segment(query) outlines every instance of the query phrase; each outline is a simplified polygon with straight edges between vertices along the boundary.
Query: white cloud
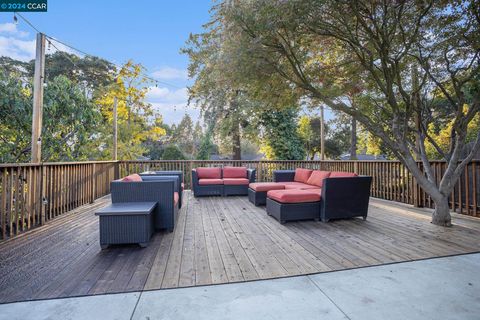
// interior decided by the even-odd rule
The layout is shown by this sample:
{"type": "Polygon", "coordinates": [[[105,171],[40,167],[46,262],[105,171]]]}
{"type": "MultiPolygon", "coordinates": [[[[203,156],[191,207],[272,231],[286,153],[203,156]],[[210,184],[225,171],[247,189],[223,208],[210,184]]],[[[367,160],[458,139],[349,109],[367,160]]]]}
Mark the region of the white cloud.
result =
{"type": "Polygon", "coordinates": [[[153,108],[160,114],[162,114],[163,122],[170,125],[174,124],[178,124],[187,112],[195,123],[200,117],[200,111],[196,108],[194,106],[190,106],[185,103],[178,104],[164,103],[152,103],[153,108]]]}
{"type": "Polygon", "coordinates": [[[147,94],[147,99],[149,102],[164,103],[186,103],[188,100],[188,93],[187,88],[183,88],[172,90],[168,88],[164,87],[149,87],[147,94]]]}
{"type": "Polygon", "coordinates": [[[165,67],[153,72],[152,75],[154,78],[166,80],[179,79],[184,79],[182,80],[188,79],[188,74],[187,70],[183,69],[179,69],[170,67],[165,67]]]}
{"type": "Polygon", "coordinates": [[[25,61],[29,61],[35,57],[35,40],[31,40],[23,39],[30,34],[27,32],[18,30],[17,24],[6,22],[8,23],[0,23],[0,56],[7,56],[18,60],[25,61]]]}
{"type": "Polygon", "coordinates": [[[0,56],[7,56],[19,60],[24,61],[28,61],[35,58],[35,40],[23,40],[12,37],[5,37],[0,35],[0,56]]]}
{"type": "Polygon", "coordinates": [[[187,105],[188,101],[188,93],[187,88],[171,89],[164,87],[150,87],[147,94],[146,99],[158,113],[162,115],[164,122],[170,125],[175,123],[178,124],[181,120],[185,113],[187,113],[191,116],[193,121],[197,121],[200,116],[200,111],[193,106],[187,105]]]}
{"type": "MultiPolygon", "coordinates": [[[[17,60],[25,61],[29,61],[35,58],[36,40],[34,36],[28,37],[30,35],[28,32],[22,31],[17,28],[17,24],[11,23],[0,23],[0,56],[7,56],[17,60]],[[33,39],[29,40],[27,39],[33,37],[33,39]]],[[[51,39],[52,45],[48,45],[48,40],[46,47],[46,54],[53,54],[58,50],[73,54],[77,54],[69,48],[51,39]]]]}
{"type": "Polygon", "coordinates": [[[4,34],[13,35],[20,37],[25,37],[29,35],[29,33],[27,32],[18,30],[17,25],[18,24],[12,23],[1,23],[0,26],[0,34],[4,34]]]}

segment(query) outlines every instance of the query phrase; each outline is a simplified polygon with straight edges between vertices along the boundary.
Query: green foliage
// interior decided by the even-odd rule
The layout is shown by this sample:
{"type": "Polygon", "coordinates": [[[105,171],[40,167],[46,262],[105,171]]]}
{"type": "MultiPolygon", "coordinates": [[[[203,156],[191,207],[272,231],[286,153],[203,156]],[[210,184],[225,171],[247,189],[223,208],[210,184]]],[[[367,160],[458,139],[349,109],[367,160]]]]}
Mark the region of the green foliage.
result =
{"type": "MultiPolygon", "coordinates": [[[[87,99],[81,89],[64,76],[58,76],[49,82],[44,91],[44,101],[42,141],[42,160],[55,161],[63,161],[72,159],[79,160],[88,160],[89,151],[87,146],[93,135],[97,124],[101,119],[99,111],[92,102],[87,99]]],[[[31,106],[33,98],[30,84],[26,85],[13,74],[0,73],[0,110],[2,121],[0,125],[0,133],[1,141],[0,146],[2,162],[28,162],[30,158],[31,120],[31,106]]]]}
{"type": "MultiPolygon", "coordinates": [[[[344,123],[337,121],[338,118],[324,124],[325,136],[325,155],[327,159],[338,159],[343,154],[347,152],[350,146],[350,126],[344,123]]],[[[313,160],[315,156],[321,154],[321,118],[317,116],[311,117],[305,115],[300,118],[298,125],[298,133],[303,143],[307,159],[313,160]]]]}
{"type": "Polygon", "coordinates": [[[288,108],[283,110],[273,110],[263,113],[261,120],[265,130],[263,137],[263,144],[261,149],[266,155],[267,159],[286,160],[303,160],[305,157],[305,151],[301,139],[298,135],[296,117],[297,112],[295,108],[288,108]]]}
{"type": "Polygon", "coordinates": [[[20,78],[20,75],[13,70],[7,71],[7,69],[0,70],[0,162],[24,162],[29,160],[31,129],[31,108],[32,100],[30,83],[25,85],[20,78]]]}
{"type": "Polygon", "coordinates": [[[163,151],[162,158],[164,160],[185,160],[186,158],[185,156],[179,148],[174,144],[168,144],[163,151]]]}
{"type": "Polygon", "coordinates": [[[198,160],[209,160],[212,153],[214,149],[214,145],[211,138],[211,134],[212,133],[208,132],[203,136],[196,158],[198,160]]]}
{"type": "Polygon", "coordinates": [[[51,161],[62,161],[70,159],[75,159],[76,161],[89,160],[89,156],[88,143],[94,135],[98,124],[101,120],[101,114],[92,101],[88,99],[79,87],[73,82],[66,77],[59,75],[47,84],[44,94],[44,102],[42,142],[42,158],[51,161]]]}
{"type": "Polygon", "coordinates": [[[194,129],[193,122],[190,116],[186,113],[180,122],[176,127],[171,137],[170,142],[176,144],[185,155],[192,157],[195,150],[194,147],[194,129]]]}
{"type": "MultiPolygon", "coordinates": [[[[158,141],[166,132],[161,117],[153,112],[151,106],[144,101],[148,83],[142,75],[142,67],[129,61],[118,71],[117,83],[112,81],[116,70],[109,62],[93,57],[80,58],[66,53],[57,52],[46,57],[46,65],[43,118],[42,143],[42,161],[72,161],[112,159],[112,113],[114,96],[118,97],[118,123],[119,133],[118,146],[120,159],[135,159],[146,152],[148,143],[158,141]]],[[[1,56],[0,64],[0,162],[28,162],[30,158],[30,148],[32,113],[32,87],[31,82],[34,62],[25,63],[1,56]]]]}

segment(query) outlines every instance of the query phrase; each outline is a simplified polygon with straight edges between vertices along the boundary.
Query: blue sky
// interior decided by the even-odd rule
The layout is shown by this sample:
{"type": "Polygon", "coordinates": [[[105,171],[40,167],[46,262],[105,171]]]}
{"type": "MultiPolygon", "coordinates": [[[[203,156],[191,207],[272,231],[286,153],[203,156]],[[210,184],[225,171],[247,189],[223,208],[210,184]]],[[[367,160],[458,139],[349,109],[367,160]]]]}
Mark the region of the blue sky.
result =
{"type": "MultiPolygon", "coordinates": [[[[129,58],[145,66],[149,75],[173,86],[161,84],[157,87],[151,87],[147,99],[163,117],[167,124],[178,123],[186,112],[195,120],[199,118],[199,110],[186,104],[188,98],[186,88],[192,81],[187,78],[188,57],[179,52],[190,34],[202,32],[202,25],[209,21],[209,11],[212,5],[211,0],[146,0],[142,1],[110,0],[84,0],[80,1],[48,0],[48,13],[21,13],[43,32],[52,37],[63,41],[90,54],[99,56],[118,64],[125,63],[129,58]]],[[[0,56],[4,55],[21,60],[30,60],[34,58],[35,46],[35,31],[19,18],[18,25],[13,24],[13,13],[0,12],[0,56]]],[[[326,119],[332,119],[332,113],[327,110],[326,119]]],[[[70,50],[57,44],[60,50],[70,50]]]]}
{"type": "MultiPolygon", "coordinates": [[[[210,0],[157,1],[95,0],[70,1],[60,0],[48,0],[48,13],[21,13],[43,32],[91,54],[99,56],[119,64],[131,59],[144,65],[150,75],[161,81],[166,82],[175,86],[161,85],[157,88],[153,87],[147,98],[163,116],[165,122],[170,124],[179,121],[186,111],[194,118],[198,118],[198,111],[192,107],[186,107],[187,96],[185,87],[192,82],[187,79],[186,72],[188,57],[179,53],[190,33],[202,32],[202,25],[209,20],[209,10],[212,4],[210,0]]],[[[0,54],[19,59],[28,60],[33,59],[35,32],[20,19],[18,25],[13,24],[13,14],[0,12],[0,54]]]]}

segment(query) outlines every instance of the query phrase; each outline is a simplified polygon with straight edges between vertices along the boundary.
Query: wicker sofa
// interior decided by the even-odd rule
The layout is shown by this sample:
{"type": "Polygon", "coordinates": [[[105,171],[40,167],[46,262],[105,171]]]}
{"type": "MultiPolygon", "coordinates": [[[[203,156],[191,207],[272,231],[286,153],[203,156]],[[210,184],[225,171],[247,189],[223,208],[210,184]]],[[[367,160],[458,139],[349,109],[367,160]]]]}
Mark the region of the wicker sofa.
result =
{"type": "Polygon", "coordinates": [[[178,215],[180,194],[176,190],[180,189],[180,180],[178,176],[162,177],[149,176],[147,177],[133,174],[122,179],[116,180],[111,182],[111,193],[112,203],[151,202],[158,202],[154,210],[154,222],[155,230],[161,230],[165,229],[171,232],[173,231],[178,215]]]}
{"type": "Polygon", "coordinates": [[[320,219],[325,222],[331,219],[362,217],[366,219],[368,212],[368,205],[370,194],[371,177],[363,176],[358,176],[354,173],[346,172],[336,172],[302,169],[292,170],[280,170],[274,171],[274,183],[252,183],[249,187],[249,200],[256,205],[266,204],[267,213],[283,223],[294,220],[320,219]]]}
{"type": "Polygon", "coordinates": [[[164,180],[170,178],[168,177],[177,176],[179,179],[179,183],[174,191],[179,193],[179,208],[183,207],[182,206],[183,200],[184,182],[184,178],[183,171],[177,171],[147,171],[139,174],[142,178],[143,181],[160,180],[164,180]]]}
{"type": "Polygon", "coordinates": [[[221,196],[236,195],[247,195],[249,184],[255,182],[256,169],[249,169],[245,167],[229,167],[227,166],[222,168],[218,167],[200,167],[192,170],[192,189],[195,197],[204,196],[210,196],[217,195],[221,196]]]}

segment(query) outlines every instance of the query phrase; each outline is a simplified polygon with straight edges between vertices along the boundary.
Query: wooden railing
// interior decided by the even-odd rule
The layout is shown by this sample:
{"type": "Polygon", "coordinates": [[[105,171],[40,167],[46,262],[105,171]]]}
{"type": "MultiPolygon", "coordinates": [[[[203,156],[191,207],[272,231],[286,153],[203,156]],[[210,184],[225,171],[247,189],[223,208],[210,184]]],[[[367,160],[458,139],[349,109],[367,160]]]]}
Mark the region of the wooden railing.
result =
{"type": "MultiPolygon", "coordinates": [[[[211,166],[244,166],[257,169],[257,181],[272,181],[272,174],[275,169],[294,169],[298,167],[317,169],[355,172],[361,175],[369,175],[373,177],[372,190],[373,197],[396,201],[424,207],[433,207],[433,203],[429,196],[420,188],[413,177],[400,162],[394,161],[238,161],[231,160],[210,161],[174,160],[170,161],[107,161],[29,164],[0,164],[0,240],[6,240],[80,206],[94,201],[110,192],[110,182],[115,179],[133,173],[154,170],[180,170],[184,172],[184,182],[187,189],[191,188],[191,170],[196,167],[211,166]]],[[[450,204],[453,211],[472,216],[480,216],[480,160],[470,162],[450,197],[450,204]]],[[[445,162],[433,161],[432,166],[437,177],[441,177],[446,168],[445,162]]]]}
{"type": "MultiPolygon", "coordinates": [[[[356,172],[360,175],[368,175],[373,177],[371,194],[374,197],[411,204],[416,206],[433,208],[433,201],[418,185],[413,177],[403,164],[398,161],[262,161],[232,160],[204,161],[175,160],[171,161],[122,161],[119,168],[121,176],[151,170],[180,170],[184,172],[186,188],[190,188],[191,178],[191,169],[204,166],[224,166],[228,165],[249,167],[257,169],[257,181],[272,181],[272,171],[280,169],[294,169],[298,167],[323,170],[356,172]]],[[[480,161],[474,159],[465,169],[463,174],[457,183],[450,197],[450,204],[452,211],[473,216],[480,216],[480,161]]],[[[446,169],[446,163],[441,161],[431,161],[432,167],[438,182],[446,169]]]]}
{"type": "Polygon", "coordinates": [[[114,161],[104,162],[78,162],[31,164],[0,164],[0,239],[6,239],[44,223],[66,212],[93,201],[98,198],[110,193],[110,181],[114,179],[115,171],[118,166],[118,162],[114,161]]]}

